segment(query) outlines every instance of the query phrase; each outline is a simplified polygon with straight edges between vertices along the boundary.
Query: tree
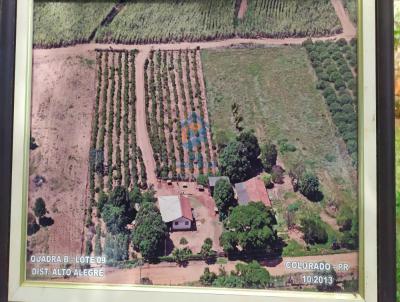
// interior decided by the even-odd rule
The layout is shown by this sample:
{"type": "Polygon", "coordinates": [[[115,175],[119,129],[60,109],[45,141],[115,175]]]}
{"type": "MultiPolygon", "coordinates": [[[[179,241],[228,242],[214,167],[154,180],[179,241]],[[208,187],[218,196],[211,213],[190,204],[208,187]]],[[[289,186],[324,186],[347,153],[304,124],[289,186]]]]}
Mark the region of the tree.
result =
{"type": "Polygon", "coordinates": [[[340,231],[345,232],[343,231],[348,231],[350,230],[352,226],[352,222],[354,218],[355,214],[353,210],[349,205],[346,204],[341,207],[338,215],[336,219],[337,221],[337,223],[340,227],[340,231]]]}
{"type": "Polygon", "coordinates": [[[272,142],[267,142],[262,146],[261,151],[261,160],[265,170],[266,171],[271,173],[272,167],[276,165],[277,157],[278,154],[277,151],[276,145],[272,144],[272,142]]]}
{"type": "MultiPolygon", "coordinates": [[[[249,264],[241,263],[236,264],[235,270],[228,274],[224,271],[221,271],[217,278],[213,282],[213,286],[219,287],[232,288],[246,288],[263,289],[267,287],[270,281],[270,275],[268,271],[264,268],[256,261],[252,260],[249,264]]],[[[214,276],[210,273],[205,271],[202,278],[208,277],[208,280],[212,279],[214,276]]]]}
{"type": "Polygon", "coordinates": [[[175,259],[175,260],[179,265],[183,265],[188,262],[188,256],[192,255],[192,251],[187,247],[183,248],[184,249],[177,248],[173,250],[172,255],[175,259]]]}
{"type": "Polygon", "coordinates": [[[235,206],[234,192],[232,186],[228,180],[224,178],[222,178],[217,181],[214,188],[214,199],[217,207],[219,211],[220,219],[221,221],[225,219],[228,215],[231,207],[235,206]]]}
{"type": "Polygon", "coordinates": [[[301,193],[310,200],[315,201],[319,199],[321,194],[320,189],[320,185],[318,177],[313,173],[308,171],[304,173],[300,176],[298,185],[300,193],[301,193]]]}
{"type": "Polygon", "coordinates": [[[257,137],[250,131],[244,131],[239,134],[236,139],[239,142],[243,144],[243,145],[246,150],[246,154],[248,159],[252,164],[253,165],[257,162],[261,151],[260,148],[257,137]]]}
{"type": "Polygon", "coordinates": [[[208,176],[203,174],[199,174],[201,175],[198,175],[197,180],[197,184],[202,185],[205,187],[209,186],[208,185],[208,176]]]}
{"type": "Polygon", "coordinates": [[[115,235],[119,233],[127,233],[126,225],[130,223],[135,219],[136,211],[130,199],[128,190],[124,187],[120,186],[116,186],[110,194],[104,206],[102,206],[102,210],[101,214],[106,225],[108,231],[115,235]]]}
{"type": "Polygon", "coordinates": [[[358,215],[355,214],[353,218],[351,227],[349,230],[344,232],[342,237],[341,240],[341,245],[346,248],[351,249],[357,249],[358,247],[358,239],[359,235],[358,222],[358,215]]]}
{"type": "Polygon", "coordinates": [[[207,263],[208,262],[209,262],[211,258],[215,257],[216,253],[212,250],[213,242],[211,238],[206,238],[204,241],[203,245],[202,245],[200,253],[207,263]]]}
{"type": "Polygon", "coordinates": [[[222,175],[228,176],[233,183],[241,182],[247,179],[251,176],[252,164],[248,157],[247,152],[247,148],[242,143],[237,141],[233,141],[228,144],[221,153],[219,157],[219,166],[222,175]]]}
{"type": "Polygon", "coordinates": [[[103,211],[104,205],[108,202],[108,198],[107,194],[103,191],[100,191],[99,194],[98,202],[97,203],[97,207],[100,213],[103,211]]]}
{"type": "Polygon", "coordinates": [[[200,278],[200,281],[203,286],[212,286],[214,282],[217,278],[217,276],[213,271],[212,273],[208,267],[207,266],[204,270],[203,274],[200,278]]]}
{"type": "Polygon", "coordinates": [[[35,204],[33,210],[36,217],[40,218],[46,215],[47,211],[44,199],[40,197],[36,199],[35,204]]]}
{"type": "Polygon", "coordinates": [[[128,235],[124,234],[120,234],[114,235],[109,234],[106,236],[104,252],[107,258],[107,261],[110,262],[119,261],[123,261],[128,260],[129,254],[129,252],[128,235]]]}
{"type": "Polygon", "coordinates": [[[130,193],[129,192],[129,197],[130,201],[134,204],[141,204],[142,202],[142,194],[138,186],[136,184],[130,193]]]}
{"type": "Polygon", "coordinates": [[[240,277],[242,280],[245,288],[251,288],[262,289],[267,287],[270,280],[270,275],[268,271],[264,268],[256,261],[253,260],[250,264],[238,263],[236,266],[236,275],[240,277]]]}
{"type": "Polygon", "coordinates": [[[156,191],[155,193],[154,189],[150,189],[146,191],[142,194],[142,203],[153,203],[157,202],[157,198],[155,197],[156,191]]]}
{"type": "Polygon", "coordinates": [[[28,213],[28,219],[27,232],[28,236],[35,234],[38,230],[39,232],[40,227],[37,223],[35,216],[31,213],[28,213]]]}
{"type": "Polygon", "coordinates": [[[247,205],[240,205],[234,208],[229,217],[224,221],[225,230],[222,234],[220,240],[225,252],[229,253],[233,251],[237,251],[239,246],[245,253],[248,252],[264,250],[272,251],[276,246],[278,238],[277,234],[274,228],[277,222],[272,209],[268,208],[261,202],[251,202],[247,205]]]}
{"type": "Polygon", "coordinates": [[[160,247],[163,242],[166,234],[167,228],[165,224],[162,220],[161,214],[158,209],[154,203],[145,202],[142,205],[136,217],[136,223],[135,228],[133,232],[132,239],[132,243],[135,249],[139,250],[145,259],[149,259],[157,257],[160,253],[160,247]]]}
{"type": "Polygon", "coordinates": [[[301,218],[300,222],[301,226],[301,229],[304,235],[304,239],[306,243],[311,244],[322,244],[327,242],[328,238],[328,236],[325,225],[324,225],[319,216],[315,215],[309,215],[309,216],[301,218]]]}

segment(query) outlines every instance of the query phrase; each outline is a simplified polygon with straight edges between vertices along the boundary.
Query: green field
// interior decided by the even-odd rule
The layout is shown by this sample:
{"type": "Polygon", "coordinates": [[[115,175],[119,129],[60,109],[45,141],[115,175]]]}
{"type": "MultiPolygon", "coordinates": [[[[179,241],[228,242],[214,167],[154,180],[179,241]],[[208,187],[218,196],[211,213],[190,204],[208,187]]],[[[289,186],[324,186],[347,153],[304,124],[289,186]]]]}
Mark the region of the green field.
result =
{"type": "Polygon", "coordinates": [[[238,1],[234,0],[159,0],[137,1],[129,0],[119,4],[119,13],[103,22],[117,1],[108,0],[78,1],[68,2],[41,0],[36,0],[34,7],[34,44],[39,47],[53,47],[64,46],[89,41],[94,36],[96,42],[127,43],[155,43],[179,41],[199,41],[237,37],[272,37],[277,38],[288,37],[329,35],[341,31],[341,25],[329,0],[306,0],[302,1],[292,0],[285,1],[271,0],[248,0],[248,8],[242,20],[237,18],[238,1]]]}
{"type": "Polygon", "coordinates": [[[65,46],[88,41],[93,32],[107,15],[115,4],[115,1],[103,1],[99,0],[91,2],[81,1],[74,2],[46,1],[34,1],[34,45],[41,47],[65,46]]]}
{"type": "Polygon", "coordinates": [[[235,1],[231,0],[219,0],[221,1],[207,0],[200,1],[194,0],[180,0],[176,1],[166,0],[150,0],[148,1],[137,1],[130,3],[128,2],[123,9],[108,26],[100,28],[96,36],[96,41],[135,43],[154,43],[170,41],[190,41],[205,40],[213,38],[218,38],[231,37],[234,33],[234,19],[235,1]]]}
{"type": "Polygon", "coordinates": [[[310,36],[319,36],[332,34],[340,32],[342,28],[339,20],[330,1],[331,0],[301,0],[303,1],[293,0],[284,1],[276,0],[250,0],[248,3],[248,8],[243,20],[239,21],[237,29],[241,36],[247,37],[260,36],[273,37],[310,36]]]}
{"type": "Polygon", "coordinates": [[[344,6],[349,14],[350,18],[354,24],[357,24],[358,16],[358,9],[357,0],[343,0],[343,2],[344,6]]]}
{"type": "Polygon", "coordinates": [[[304,48],[297,46],[264,48],[242,49],[207,50],[202,51],[202,59],[207,89],[208,103],[214,140],[217,145],[223,145],[236,135],[232,107],[233,103],[239,104],[239,113],[243,119],[243,124],[247,128],[254,129],[260,141],[271,140],[282,149],[282,142],[295,146],[296,151],[279,152],[279,157],[283,162],[288,172],[295,164],[302,163],[308,168],[316,171],[321,181],[326,201],[333,200],[338,204],[345,203],[356,204],[356,173],[346,152],[344,142],[335,135],[335,128],[323,98],[315,87],[315,77],[311,66],[304,48]]]}

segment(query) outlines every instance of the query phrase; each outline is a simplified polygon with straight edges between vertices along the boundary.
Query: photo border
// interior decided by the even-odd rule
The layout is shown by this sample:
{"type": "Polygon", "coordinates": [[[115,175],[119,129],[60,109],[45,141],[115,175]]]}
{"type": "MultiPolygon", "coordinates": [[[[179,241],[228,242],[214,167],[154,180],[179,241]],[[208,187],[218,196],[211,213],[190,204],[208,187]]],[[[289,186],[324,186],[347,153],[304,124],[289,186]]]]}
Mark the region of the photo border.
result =
{"type": "Polygon", "coordinates": [[[17,7],[17,19],[14,13],[16,0],[2,0],[2,10],[1,47],[8,50],[0,55],[0,64],[8,63],[8,68],[1,68],[2,74],[6,79],[0,82],[0,93],[5,106],[1,105],[0,120],[2,143],[6,145],[0,149],[0,178],[2,185],[0,221],[4,226],[1,247],[2,255],[7,249],[10,237],[10,257],[1,257],[1,263],[9,261],[9,276],[8,299],[6,290],[1,290],[2,300],[21,301],[69,301],[73,298],[88,301],[117,301],[125,299],[151,299],[155,301],[174,301],[189,298],[194,302],[210,299],[214,301],[227,301],[234,302],[249,298],[256,302],[263,301],[268,297],[270,302],[341,301],[391,302],[393,294],[393,280],[389,281],[394,265],[392,246],[383,246],[392,240],[392,235],[385,232],[394,228],[390,216],[393,212],[394,199],[391,193],[385,196],[384,189],[391,191],[392,182],[389,178],[394,168],[388,165],[394,161],[389,140],[392,135],[389,123],[383,121],[390,118],[390,106],[394,102],[383,90],[390,85],[390,67],[387,60],[383,62],[379,60],[390,52],[388,42],[382,41],[383,36],[387,38],[388,22],[382,22],[382,17],[394,11],[390,9],[389,0],[373,0],[359,0],[359,39],[359,74],[360,146],[359,150],[360,166],[360,211],[360,259],[359,271],[360,285],[360,295],[336,293],[314,293],[293,291],[259,290],[235,290],[154,286],[150,287],[133,286],[32,282],[24,282],[25,268],[27,175],[29,148],[29,111],[32,64],[32,40],[33,0],[19,0],[17,7]],[[16,40],[15,65],[15,88],[12,84],[14,77],[13,68],[14,42],[16,40]],[[379,241],[377,223],[378,213],[377,200],[378,196],[381,202],[379,206],[379,241]],[[12,167],[10,161],[10,153],[11,141],[13,146],[12,167]],[[376,247],[379,242],[379,272],[377,268],[378,260],[376,247]],[[11,226],[8,222],[10,200],[11,202],[11,226]],[[11,193],[7,191],[7,186],[10,182],[10,173],[12,182],[11,193]],[[390,218],[386,222],[381,219],[386,216],[390,218]],[[13,33],[16,22],[16,39],[13,33]],[[13,131],[10,127],[14,116],[13,131]],[[380,139],[377,146],[377,132],[380,139]],[[375,29],[375,20],[379,23],[375,29]],[[382,187],[386,179],[386,188],[382,187]],[[378,280],[380,289],[378,298],[378,280]]]}

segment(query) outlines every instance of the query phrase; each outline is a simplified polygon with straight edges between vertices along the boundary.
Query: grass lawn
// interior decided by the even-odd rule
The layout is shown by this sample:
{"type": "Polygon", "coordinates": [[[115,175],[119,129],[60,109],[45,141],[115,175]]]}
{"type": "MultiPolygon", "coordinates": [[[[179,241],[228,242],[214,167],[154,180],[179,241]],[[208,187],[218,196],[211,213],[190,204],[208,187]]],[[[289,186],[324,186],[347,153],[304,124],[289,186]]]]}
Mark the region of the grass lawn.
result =
{"type": "Polygon", "coordinates": [[[334,200],[339,204],[356,202],[356,173],[345,150],[344,142],[336,135],[334,125],[322,96],[315,87],[315,78],[305,50],[299,46],[285,46],[279,47],[244,49],[202,50],[202,56],[203,67],[207,88],[208,104],[213,135],[217,144],[224,144],[236,135],[231,106],[236,102],[239,106],[239,113],[243,118],[242,126],[255,130],[256,134],[261,142],[271,140],[279,146],[283,142],[296,146],[296,151],[279,152],[279,157],[283,162],[287,171],[296,164],[301,163],[318,173],[324,192],[324,204],[329,200],[334,200]]]}

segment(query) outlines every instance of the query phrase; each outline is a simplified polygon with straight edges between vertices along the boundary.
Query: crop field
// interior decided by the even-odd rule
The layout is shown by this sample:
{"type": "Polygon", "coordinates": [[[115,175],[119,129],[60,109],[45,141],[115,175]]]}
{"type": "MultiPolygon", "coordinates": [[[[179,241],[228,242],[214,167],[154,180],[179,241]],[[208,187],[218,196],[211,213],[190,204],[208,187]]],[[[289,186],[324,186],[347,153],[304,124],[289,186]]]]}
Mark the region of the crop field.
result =
{"type": "Polygon", "coordinates": [[[358,9],[357,0],[343,0],[343,4],[349,15],[351,20],[354,24],[357,24],[358,16],[358,9]]]}
{"type": "Polygon", "coordinates": [[[101,42],[119,42],[140,44],[143,43],[157,43],[171,41],[192,41],[205,40],[213,38],[226,38],[234,35],[234,15],[235,1],[231,0],[224,0],[218,1],[208,0],[204,1],[186,0],[180,0],[176,1],[166,0],[160,1],[154,0],[148,1],[136,1],[131,3],[127,3],[125,7],[109,25],[101,28],[96,36],[96,41],[101,42]]]}
{"type": "Polygon", "coordinates": [[[103,51],[97,51],[97,90],[94,108],[91,139],[89,174],[89,183],[91,203],[89,207],[89,213],[98,196],[97,192],[101,191],[110,192],[116,186],[124,185],[127,189],[137,185],[145,187],[147,181],[141,151],[136,145],[136,141],[135,76],[134,59],[136,51],[103,51]]]}
{"type": "Polygon", "coordinates": [[[215,173],[216,167],[216,156],[212,143],[210,129],[208,123],[208,116],[204,83],[202,74],[199,50],[160,51],[152,51],[145,63],[145,98],[147,126],[151,144],[153,148],[156,165],[156,174],[158,178],[169,179],[185,179],[189,176],[211,173],[215,173]]]}
{"type": "Polygon", "coordinates": [[[96,1],[92,2],[80,1],[63,2],[59,1],[50,1],[34,0],[34,18],[33,22],[34,26],[34,45],[38,47],[54,47],[65,46],[89,41],[90,37],[115,4],[115,1],[96,1]]]}
{"type": "Polygon", "coordinates": [[[309,41],[304,44],[307,50],[318,79],[317,88],[321,90],[332,116],[332,118],[340,134],[346,143],[348,152],[352,159],[355,165],[357,162],[357,98],[357,88],[355,72],[354,68],[357,62],[356,51],[356,41],[352,40],[349,44],[343,39],[336,42],[319,42],[313,43],[309,41]]]}
{"type": "MultiPolygon", "coordinates": [[[[249,0],[247,9],[242,18],[237,16],[238,1],[232,0],[223,0],[219,1],[173,0],[127,1],[117,5],[116,1],[108,0],[61,2],[37,0],[34,6],[34,43],[36,47],[56,47],[92,41],[104,43],[118,43],[137,44],[160,43],[183,41],[203,41],[236,37],[269,37],[276,38],[333,35],[342,31],[341,25],[330,0],[281,1],[275,0],[249,0]]],[[[354,9],[352,2],[348,1],[347,7],[351,15],[354,9]]]]}
{"type": "Polygon", "coordinates": [[[252,37],[263,36],[267,37],[280,38],[296,36],[320,36],[334,34],[341,31],[341,27],[340,22],[329,0],[306,0],[302,1],[292,0],[288,1],[270,0],[248,0],[248,8],[243,20],[239,20],[237,30],[240,35],[246,37],[252,37]]]}
{"type": "Polygon", "coordinates": [[[354,204],[356,200],[356,174],[342,140],[336,135],[332,120],[323,98],[315,87],[315,76],[307,56],[306,50],[299,46],[245,49],[205,50],[202,53],[203,70],[207,88],[207,97],[213,136],[217,147],[223,147],[237,135],[238,122],[240,127],[254,130],[261,143],[271,140],[278,146],[279,156],[284,164],[285,170],[289,171],[300,163],[306,167],[315,170],[320,180],[326,201],[330,200],[354,204]]]}

